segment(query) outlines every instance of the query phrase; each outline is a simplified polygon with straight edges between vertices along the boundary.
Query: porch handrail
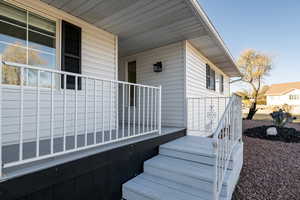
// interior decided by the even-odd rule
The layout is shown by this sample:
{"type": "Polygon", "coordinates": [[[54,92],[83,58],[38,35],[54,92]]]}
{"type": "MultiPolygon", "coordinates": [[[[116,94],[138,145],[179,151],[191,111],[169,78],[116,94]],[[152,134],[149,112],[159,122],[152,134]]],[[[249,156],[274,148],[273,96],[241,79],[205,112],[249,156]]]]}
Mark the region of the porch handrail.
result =
{"type": "Polygon", "coordinates": [[[82,78],[92,79],[96,80],[103,81],[111,82],[124,84],[136,86],[159,89],[160,87],[160,86],[142,85],[143,84],[132,83],[124,81],[114,80],[101,78],[93,76],[88,75],[80,74],[64,71],[56,70],[48,68],[39,67],[25,64],[16,63],[12,62],[2,61],[2,64],[14,67],[23,68],[29,69],[42,71],[45,72],[53,73],[71,76],[82,78]]]}
{"type": "Polygon", "coordinates": [[[161,86],[150,86],[122,81],[105,79],[86,75],[33,66],[29,65],[3,61],[0,55],[0,163],[0,179],[4,177],[3,169],[41,160],[96,147],[106,144],[117,142],[144,135],[157,133],[161,135],[161,86]],[[19,95],[17,103],[19,120],[18,144],[18,151],[17,160],[11,161],[4,161],[2,155],[4,146],[3,127],[3,112],[1,108],[3,103],[3,87],[7,85],[3,83],[2,72],[4,65],[11,67],[15,67],[19,69],[18,75],[20,80],[16,87],[19,95]],[[49,73],[50,85],[47,89],[50,105],[46,115],[50,117],[50,136],[42,136],[40,132],[41,115],[40,113],[42,89],[41,80],[41,73],[49,73]],[[25,138],[29,135],[24,134],[24,92],[28,89],[36,91],[33,95],[34,99],[36,123],[29,122],[35,127],[36,135],[32,138],[25,138]],[[60,109],[58,103],[63,104],[62,125],[62,133],[57,134],[54,129],[55,121],[54,117],[55,113],[55,109],[60,109]],[[28,140],[33,140],[35,147],[35,152],[33,157],[25,158],[23,145],[28,140]],[[34,86],[26,87],[25,82],[25,70],[30,70],[36,72],[36,82],[34,86]],[[43,155],[40,151],[40,142],[46,138],[50,144],[49,153],[43,155]],[[67,123],[69,121],[67,114],[74,116],[72,131],[68,130],[67,123]],[[74,82],[73,87],[68,89],[67,78],[73,77],[74,82]],[[61,150],[55,149],[55,140],[59,139],[62,144],[61,150]],[[67,140],[71,137],[72,146],[67,145],[67,140]],[[62,100],[54,100],[56,95],[60,95],[62,100]],[[59,81],[59,90],[55,84],[57,84],[55,80],[59,81]],[[72,104],[72,109],[68,109],[70,104],[72,104]],[[79,120],[84,125],[78,125],[79,120]],[[78,112],[79,107],[84,111],[78,112]],[[58,93],[55,91],[63,91],[58,93]]]}
{"type": "Polygon", "coordinates": [[[234,146],[238,143],[242,141],[242,122],[241,103],[241,99],[238,95],[233,95],[230,100],[219,122],[216,130],[213,135],[213,145],[216,157],[216,162],[214,174],[215,179],[214,184],[214,199],[217,200],[220,198],[223,182],[224,184],[224,178],[228,169],[230,160],[232,155],[234,146]]]}

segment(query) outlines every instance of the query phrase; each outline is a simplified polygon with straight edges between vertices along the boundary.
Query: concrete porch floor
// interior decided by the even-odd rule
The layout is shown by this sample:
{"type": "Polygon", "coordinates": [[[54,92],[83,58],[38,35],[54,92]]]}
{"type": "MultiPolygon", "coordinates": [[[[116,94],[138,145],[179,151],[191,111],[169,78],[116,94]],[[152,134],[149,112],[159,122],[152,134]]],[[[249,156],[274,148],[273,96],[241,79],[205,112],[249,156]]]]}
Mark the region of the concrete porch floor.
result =
{"type": "MultiPolygon", "coordinates": [[[[123,145],[128,145],[128,144],[153,138],[160,136],[157,131],[150,131],[149,129],[149,134],[137,134],[138,126],[135,126],[135,135],[133,130],[134,130],[132,125],[130,128],[131,129],[128,133],[128,126],[124,126],[124,133],[121,125],[118,130],[119,131],[114,130],[110,131],[104,131],[104,136],[102,131],[98,131],[96,135],[96,140],[99,146],[93,147],[83,150],[49,158],[13,167],[3,169],[4,176],[3,180],[9,179],[18,176],[38,170],[44,169],[55,165],[64,163],[98,153],[119,147],[123,145]],[[129,135],[136,137],[125,138],[129,135]],[[116,139],[121,139],[119,141],[116,139]]],[[[18,161],[19,149],[19,144],[12,144],[4,146],[2,151],[4,163],[8,163],[18,161]]],[[[36,141],[32,141],[28,142],[23,142],[23,155],[24,159],[34,158],[36,154],[36,141]]],[[[40,155],[48,155],[50,152],[50,139],[40,139],[40,155]]],[[[55,154],[55,152],[59,152],[63,150],[63,136],[57,136],[53,142],[54,146],[53,150],[55,154]]],[[[175,127],[162,127],[161,135],[166,135],[185,130],[185,128],[175,127]]],[[[74,135],[68,135],[66,138],[66,149],[69,150],[74,148],[74,135]]],[[[78,147],[83,147],[85,142],[85,134],[77,134],[77,143],[78,147]]],[[[90,145],[94,144],[94,133],[87,133],[87,144],[90,145]]],[[[139,130],[142,130],[141,126],[139,130]]]]}

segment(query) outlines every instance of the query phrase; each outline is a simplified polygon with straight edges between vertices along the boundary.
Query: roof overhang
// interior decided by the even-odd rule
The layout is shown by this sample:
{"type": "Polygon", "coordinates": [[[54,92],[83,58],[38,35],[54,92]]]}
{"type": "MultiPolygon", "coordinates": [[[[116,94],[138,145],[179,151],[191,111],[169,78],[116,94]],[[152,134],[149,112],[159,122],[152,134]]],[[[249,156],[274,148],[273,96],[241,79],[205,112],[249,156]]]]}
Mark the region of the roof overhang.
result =
{"type": "Polygon", "coordinates": [[[218,33],[199,4],[196,0],[154,0],[152,1],[146,0],[66,0],[40,0],[50,5],[60,9],[84,20],[89,23],[114,34],[118,36],[119,40],[119,55],[124,56],[131,55],[143,51],[180,41],[187,40],[206,57],[226,74],[231,77],[239,77],[240,73],[229,51],[218,33]]]}

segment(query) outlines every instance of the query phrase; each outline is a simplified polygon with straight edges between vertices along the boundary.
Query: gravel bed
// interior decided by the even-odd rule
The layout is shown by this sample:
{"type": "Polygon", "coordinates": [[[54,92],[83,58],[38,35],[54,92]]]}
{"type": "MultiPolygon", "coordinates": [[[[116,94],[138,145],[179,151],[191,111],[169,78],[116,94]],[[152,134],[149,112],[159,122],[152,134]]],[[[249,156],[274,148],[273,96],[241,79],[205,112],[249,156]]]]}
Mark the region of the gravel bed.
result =
{"type": "Polygon", "coordinates": [[[245,136],[243,137],[244,145],[244,165],[240,177],[240,179],[233,195],[233,200],[300,200],[300,143],[289,143],[278,141],[273,141],[245,136]]]}
{"type": "Polygon", "coordinates": [[[261,126],[259,127],[251,128],[244,131],[244,135],[251,137],[257,138],[270,140],[274,140],[286,142],[291,143],[300,143],[300,132],[293,128],[288,128],[284,127],[280,128],[281,127],[267,126],[261,126]],[[271,128],[276,128],[277,132],[277,134],[278,135],[274,136],[267,135],[267,129],[273,127],[271,128]]]}

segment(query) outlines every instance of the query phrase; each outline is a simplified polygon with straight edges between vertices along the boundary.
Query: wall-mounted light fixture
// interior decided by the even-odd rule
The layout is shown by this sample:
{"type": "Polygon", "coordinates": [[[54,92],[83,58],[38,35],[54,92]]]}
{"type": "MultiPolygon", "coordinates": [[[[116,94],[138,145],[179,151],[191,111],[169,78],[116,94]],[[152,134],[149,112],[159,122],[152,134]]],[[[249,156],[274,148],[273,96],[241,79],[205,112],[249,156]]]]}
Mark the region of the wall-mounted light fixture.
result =
{"type": "Polygon", "coordinates": [[[162,72],[162,62],[161,61],[154,64],[153,65],[153,71],[156,72],[162,72]]]}

